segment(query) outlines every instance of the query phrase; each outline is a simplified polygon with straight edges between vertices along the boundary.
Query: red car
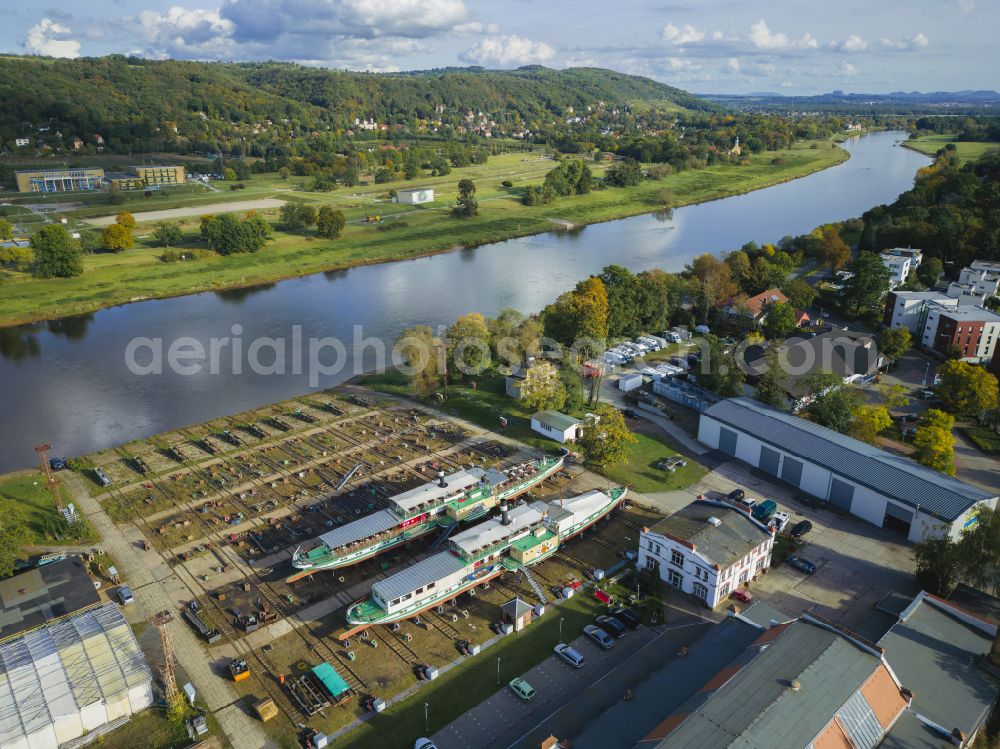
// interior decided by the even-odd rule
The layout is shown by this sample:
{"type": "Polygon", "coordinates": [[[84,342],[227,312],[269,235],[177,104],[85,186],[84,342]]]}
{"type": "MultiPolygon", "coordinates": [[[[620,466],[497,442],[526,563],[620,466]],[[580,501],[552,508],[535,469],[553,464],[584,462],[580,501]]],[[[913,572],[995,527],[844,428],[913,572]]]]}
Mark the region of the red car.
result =
{"type": "Polygon", "coordinates": [[[737,589],[731,594],[733,598],[739,601],[747,604],[752,603],[754,599],[752,595],[748,590],[742,589],[737,589]]]}

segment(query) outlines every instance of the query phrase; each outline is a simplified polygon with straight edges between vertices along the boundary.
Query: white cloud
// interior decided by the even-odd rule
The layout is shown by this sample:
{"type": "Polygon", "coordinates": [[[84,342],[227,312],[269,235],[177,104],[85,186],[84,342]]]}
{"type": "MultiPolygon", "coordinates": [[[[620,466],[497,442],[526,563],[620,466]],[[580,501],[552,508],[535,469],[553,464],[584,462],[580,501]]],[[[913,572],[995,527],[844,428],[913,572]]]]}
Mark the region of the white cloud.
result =
{"type": "Polygon", "coordinates": [[[146,43],[151,53],[157,56],[167,55],[180,57],[203,56],[221,56],[229,49],[234,27],[231,21],[221,17],[218,11],[199,9],[188,9],[178,6],[172,6],[164,14],[149,10],[143,11],[134,19],[126,19],[127,25],[135,29],[146,43]]]}
{"type": "Polygon", "coordinates": [[[677,46],[700,42],[705,38],[706,34],[690,25],[686,24],[682,27],[678,27],[669,22],[664,28],[662,32],[662,37],[664,41],[677,46]]]}
{"type": "Polygon", "coordinates": [[[926,48],[929,44],[928,38],[922,33],[918,33],[912,37],[897,39],[892,39],[885,37],[879,39],[878,43],[881,48],[886,50],[907,51],[913,51],[926,48]]]}
{"type": "Polygon", "coordinates": [[[749,37],[750,42],[758,49],[778,51],[792,49],[810,49],[819,47],[817,41],[808,33],[796,41],[784,33],[772,33],[763,18],[751,26],[749,37]]]}
{"type": "Polygon", "coordinates": [[[867,50],[870,44],[856,34],[852,34],[848,38],[838,45],[839,49],[848,52],[855,52],[867,50]]]}
{"type": "Polygon", "coordinates": [[[740,72],[741,68],[739,59],[735,58],[729,58],[726,63],[726,68],[727,72],[737,74],[740,72]]]}
{"type": "Polygon", "coordinates": [[[449,31],[469,20],[464,0],[309,0],[226,0],[220,11],[221,16],[235,24],[235,38],[241,41],[255,41],[271,40],[287,34],[291,36],[328,35],[364,38],[391,36],[414,38],[423,38],[449,31]]]}
{"type": "Polygon", "coordinates": [[[672,71],[691,71],[701,69],[701,65],[691,60],[675,57],[668,57],[664,61],[668,69],[672,71]]]}
{"type": "Polygon", "coordinates": [[[74,58],[80,56],[80,42],[70,37],[71,31],[68,27],[44,17],[39,23],[29,29],[24,44],[26,51],[30,54],[64,58],[74,58]]]}
{"type": "Polygon", "coordinates": [[[843,76],[847,76],[849,77],[857,75],[858,71],[857,67],[844,59],[841,63],[838,69],[838,73],[843,76]]]}
{"type": "Polygon", "coordinates": [[[473,64],[506,68],[543,63],[552,59],[555,55],[555,50],[546,43],[512,35],[485,38],[459,55],[462,61],[473,64]]]}
{"type": "Polygon", "coordinates": [[[460,34],[471,34],[480,33],[495,34],[499,32],[500,28],[498,24],[494,23],[485,23],[476,21],[458,24],[454,27],[453,31],[460,34]]]}

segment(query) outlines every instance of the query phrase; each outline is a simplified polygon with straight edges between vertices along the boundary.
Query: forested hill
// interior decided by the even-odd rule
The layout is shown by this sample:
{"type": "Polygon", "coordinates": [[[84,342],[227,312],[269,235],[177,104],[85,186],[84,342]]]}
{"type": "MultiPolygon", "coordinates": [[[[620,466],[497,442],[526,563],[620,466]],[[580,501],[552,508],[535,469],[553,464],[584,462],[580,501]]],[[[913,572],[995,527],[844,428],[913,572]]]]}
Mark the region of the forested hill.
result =
{"type": "Polygon", "coordinates": [[[172,60],[160,61],[115,56],[68,60],[9,56],[0,59],[0,147],[9,148],[12,138],[37,136],[43,127],[81,138],[89,145],[94,134],[100,134],[110,149],[156,147],[175,134],[190,145],[237,137],[244,125],[256,135],[268,128],[276,139],[313,131],[340,131],[354,127],[355,120],[372,121],[376,131],[460,134],[489,129],[494,137],[542,128],[578,116],[609,116],[630,108],[713,110],[717,107],[680,90],[643,78],[595,68],[552,70],[536,66],[510,71],[491,71],[475,68],[392,74],[372,74],[303,67],[284,63],[210,63],[172,60]]]}

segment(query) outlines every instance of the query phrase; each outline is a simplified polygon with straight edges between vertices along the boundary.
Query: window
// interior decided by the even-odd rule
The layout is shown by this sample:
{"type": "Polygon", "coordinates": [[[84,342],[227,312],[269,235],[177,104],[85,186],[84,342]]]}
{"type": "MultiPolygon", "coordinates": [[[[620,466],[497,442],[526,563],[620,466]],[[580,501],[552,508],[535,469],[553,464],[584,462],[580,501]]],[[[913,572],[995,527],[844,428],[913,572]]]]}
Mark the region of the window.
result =
{"type": "Polygon", "coordinates": [[[765,560],[762,558],[757,562],[756,567],[756,571],[760,571],[763,569],[765,560]]]}
{"type": "Polygon", "coordinates": [[[676,550],[672,550],[671,555],[671,563],[679,567],[683,568],[685,559],[682,553],[676,550]]]}
{"type": "Polygon", "coordinates": [[[426,586],[426,590],[428,590],[428,591],[432,589],[436,586],[436,582],[431,582],[426,586]]]}
{"type": "Polygon", "coordinates": [[[424,590],[424,589],[422,586],[414,591],[414,594],[417,595],[421,594],[424,590]]]}
{"type": "Polygon", "coordinates": [[[668,570],[668,583],[672,586],[678,589],[682,589],[682,576],[676,570],[668,570]]]}
{"type": "Polygon", "coordinates": [[[708,597],[708,590],[706,586],[701,583],[694,583],[692,590],[695,596],[702,599],[707,601],[708,597]]]}
{"type": "Polygon", "coordinates": [[[654,570],[656,566],[656,560],[651,557],[647,557],[646,562],[646,569],[650,571],[654,570]]]}
{"type": "Polygon", "coordinates": [[[721,599],[728,595],[729,591],[729,586],[726,582],[720,589],[719,593],[721,599]]]}
{"type": "Polygon", "coordinates": [[[412,598],[413,594],[412,593],[408,593],[403,596],[401,600],[406,601],[412,598]]]}

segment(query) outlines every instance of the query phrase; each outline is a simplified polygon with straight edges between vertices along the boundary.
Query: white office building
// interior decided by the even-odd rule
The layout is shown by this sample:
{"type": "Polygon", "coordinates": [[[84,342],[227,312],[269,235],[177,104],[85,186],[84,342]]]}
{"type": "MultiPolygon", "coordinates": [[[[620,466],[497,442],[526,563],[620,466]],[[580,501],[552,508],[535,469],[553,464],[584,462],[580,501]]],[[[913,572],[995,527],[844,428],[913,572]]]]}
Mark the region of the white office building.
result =
{"type": "Polygon", "coordinates": [[[639,569],[656,570],[664,583],[704,601],[709,608],[715,608],[742,584],[752,580],[770,566],[773,543],[773,531],[742,510],[730,505],[709,500],[698,500],[672,515],[641,531],[638,555],[639,569]]]}
{"type": "Polygon", "coordinates": [[[395,202],[402,204],[417,204],[434,202],[434,190],[430,188],[415,188],[413,189],[401,189],[396,191],[396,195],[395,202]]]}

